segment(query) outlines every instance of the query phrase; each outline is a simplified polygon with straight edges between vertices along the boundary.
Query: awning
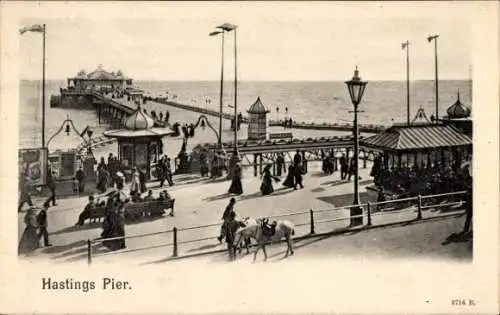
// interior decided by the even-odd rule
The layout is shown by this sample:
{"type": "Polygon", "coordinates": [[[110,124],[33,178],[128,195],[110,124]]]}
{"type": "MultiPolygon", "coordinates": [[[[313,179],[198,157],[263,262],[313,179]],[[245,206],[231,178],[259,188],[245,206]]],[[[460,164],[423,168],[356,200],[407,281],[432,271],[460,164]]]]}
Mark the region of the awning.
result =
{"type": "Polygon", "coordinates": [[[413,151],[425,149],[430,149],[446,147],[456,147],[472,145],[472,139],[451,125],[445,125],[425,124],[427,125],[405,126],[393,126],[381,133],[360,141],[360,145],[367,147],[384,150],[403,151],[413,151]]]}

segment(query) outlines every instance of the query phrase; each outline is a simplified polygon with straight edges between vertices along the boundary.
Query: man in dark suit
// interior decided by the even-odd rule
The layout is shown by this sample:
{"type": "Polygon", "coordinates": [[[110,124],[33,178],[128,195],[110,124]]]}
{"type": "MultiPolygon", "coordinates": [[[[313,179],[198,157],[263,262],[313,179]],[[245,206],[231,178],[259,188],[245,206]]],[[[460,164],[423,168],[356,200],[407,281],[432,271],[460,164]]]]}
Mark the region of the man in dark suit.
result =
{"type": "Polygon", "coordinates": [[[341,176],[341,180],[344,180],[346,178],[347,174],[348,165],[347,163],[347,159],[345,155],[344,153],[340,159],[341,176]]]}
{"type": "Polygon", "coordinates": [[[53,206],[56,206],[56,194],[55,189],[56,191],[56,185],[54,180],[52,171],[50,166],[48,167],[47,176],[47,186],[49,189],[51,193],[51,194],[47,200],[45,201],[49,204],[51,200],[53,206]]]}
{"type": "Polygon", "coordinates": [[[45,247],[52,246],[49,241],[49,234],[47,230],[48,225],[47,220],[47,215],[46,211],[49,207],[49,203],[47,200],[43,205],[42,209],[37,216],[37,221],[39,230],[38,235],[39,239],[43,237],[45,247]]]}

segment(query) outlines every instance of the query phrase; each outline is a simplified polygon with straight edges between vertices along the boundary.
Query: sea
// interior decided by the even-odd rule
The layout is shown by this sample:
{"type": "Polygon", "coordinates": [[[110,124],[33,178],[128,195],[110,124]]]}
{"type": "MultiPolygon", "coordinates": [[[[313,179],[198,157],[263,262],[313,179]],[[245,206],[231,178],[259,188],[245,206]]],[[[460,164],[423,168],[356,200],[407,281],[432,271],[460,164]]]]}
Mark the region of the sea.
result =
{"type": "MultiPolygon", "coordinates": [[[[238,82],[238,108],[244,113],[259,97],[270,112],[270,119],[290,117],[295,121],[303,121],[321,123],[340,123],[353,122],[352,106],[345,82],[296,82],[265,81],[251,82],[238,82]]],[[[362,101],[359,106],[359,124],[380,124],[388,126],[396,122],[405,122],[407,113],[406,88],[406,81],[370,81],[367,85],[362,101]]],[[[217,110],[219,106],[220,85],[219,81],[134,81],[134,86],[144,90],[151,96],[162,96],[169,95],[170,99],[176,94],[176,101],[184,104],[217,110]]],[[[21,80],[20,84],[19,111],[19,148],[41,147],[41,100],[42,96],[41,81],[21,80]]],[[[66,87],[66,80],[48,80],[46,84],[46,139],[57,133],[66,118],[71,118],[75,125],[82,129],[88,125],[93,127],[95,135],[100,135],[107,127],[103,125],[99,125],[95,111],[75,109],[49,108],[50,96],[59,94],[59,89],[66,87]]],[[[446,109],[455,102],[459,92],[461,102],[472,109],[472,80],[439,80],[439,116],[446,115],[446,109]]],[[[435,85],[433,80],[411,81],[410,88],[410,119],[414,118],[418,110],[421,106],[429,119],[435,110],[435,85]]],[[[234,85],[228,81],[224,86],[224,111],[231,112],[234,98],[234,85]]],[[[82,141],[73,133],[66,141],[78,144],[82,141]]]]}

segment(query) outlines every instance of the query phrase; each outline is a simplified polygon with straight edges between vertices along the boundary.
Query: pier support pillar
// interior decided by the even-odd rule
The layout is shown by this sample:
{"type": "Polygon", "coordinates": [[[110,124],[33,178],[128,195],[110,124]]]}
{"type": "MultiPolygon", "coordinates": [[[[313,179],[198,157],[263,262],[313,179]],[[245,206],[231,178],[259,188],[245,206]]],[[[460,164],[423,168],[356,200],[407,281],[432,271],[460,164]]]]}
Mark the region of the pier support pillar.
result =
{"type": "Polygon", "coordinates": [[[260,154],[259,155],[259,174],[262,174],[263,164],[263,157],[262,153],[260,154]]]}
{"type": "Polygon", "coordinates": [[[255,154],[254,155],[253,161],[254,173],[254,177],[257,177],[257,156],[259,155],[255,154]]]}
{"type": "Polygon", "coordinates": [[[272,168],[272,172],[273,176],[276,176],[276,159],[273,158],[272,168]]]}
{"type": "Polygon", "coordinates": [[[100,104],[96,104],[98,117],[98,122],[100,126],[101,123],[101,106],[100,104]]]}

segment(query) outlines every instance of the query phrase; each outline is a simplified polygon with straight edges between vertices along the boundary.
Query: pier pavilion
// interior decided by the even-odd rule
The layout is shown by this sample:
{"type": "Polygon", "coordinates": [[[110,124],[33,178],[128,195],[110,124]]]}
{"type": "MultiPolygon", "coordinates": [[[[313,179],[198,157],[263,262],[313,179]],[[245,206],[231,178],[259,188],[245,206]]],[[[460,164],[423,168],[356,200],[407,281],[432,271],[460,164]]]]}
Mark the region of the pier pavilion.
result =
{"type": "Polygon", "coordinates": [[[87,74],[84,70],[78,72],[77,76],[67,79],[68,89],[80,91],[81,90],[103,90],[107,91],[116,90],[124,90],[128,87],[132,87],[132,79],[124,76],[120,69],[116,72],[109,72],[103,69],[102,65],[99,65],[97,69],[92,72],[87,74]]]}
{"type": "Polygon", "coordinates": [[[162,128],[154,127],[154,121],[152,117],[145,113],[143,108],[139,105],[137,109],[128,117],[123,122],[124,128],[112,130],[104,132],[104,137],[116,138],[118,143],[118,157],[122,164],[129,167],[137,167],[146,171],[147,180],[151,178],[151,174],[154,165],[158,162],[163,150],[163,146],[162,137],[174,133],[168,128],[162,128]]]}

